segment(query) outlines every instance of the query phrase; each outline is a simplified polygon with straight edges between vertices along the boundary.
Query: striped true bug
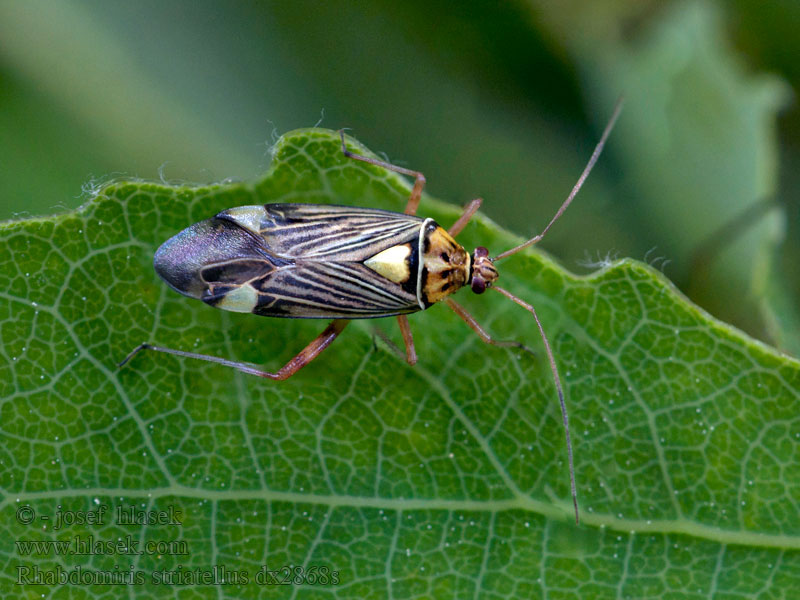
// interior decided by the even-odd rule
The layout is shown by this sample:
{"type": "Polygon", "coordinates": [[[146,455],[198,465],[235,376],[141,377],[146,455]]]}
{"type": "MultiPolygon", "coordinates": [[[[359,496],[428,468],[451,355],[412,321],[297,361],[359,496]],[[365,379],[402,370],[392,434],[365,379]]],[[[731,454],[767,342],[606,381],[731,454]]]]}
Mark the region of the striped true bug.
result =
{"type": "Polygon", "coordinates": [[[342,132],[342,152],[348,157],[416,178],[404,213],[331,205],[299,204],[273,204],[230,208],[175,235],[158,249],[153,260],[156,272],[176,291],[222,309],[274,317],[334,319],[322,333],[277,372],[267,372],[245,363],[142,343],[118,365],[122,366],[145,349],[218,363],[251,374],[276,380],[287,379],[318,356],[341,332],[351,319],[397,316],[409,364],[414,365],[417,359],[406,314],[426,309],[443,299],[487,344],[525,348],[521,343],[495,340],[450,295],[467,284],[478,295],[492,288],[532,313],[542,337],[558,395],[567,444],[571,490],[577,523],[578,507],[567,412],[556,362],[534,307],[494,283],[499,278],[494,263],[540,241],[573,200],[597,160],[622,107],[619,101],[596,147],[572,191],[540,234],[490,259],[487,248],[479,247],[471,255],[453,239],[481,206],[481,198],[469,202],[460,218],[446,231],[433,220],[415,216],[425,182],[422,173],[349,152],[342,132]]]}

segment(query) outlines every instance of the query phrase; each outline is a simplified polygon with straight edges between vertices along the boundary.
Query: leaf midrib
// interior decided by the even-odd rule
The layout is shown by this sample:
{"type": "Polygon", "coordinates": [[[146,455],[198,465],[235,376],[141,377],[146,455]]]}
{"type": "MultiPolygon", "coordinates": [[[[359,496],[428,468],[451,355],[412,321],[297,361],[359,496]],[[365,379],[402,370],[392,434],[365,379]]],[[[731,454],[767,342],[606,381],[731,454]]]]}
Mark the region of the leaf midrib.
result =
{"type": "MultiPolygon", "coordinates": [[[[359,507],[405,511],[410,510],[433,510],[495,512],[514,510],[521,510],[539,514],[548,519],[564,520],[571,517],[571,503],[562,501],[551,494],[550,502],[543,502],[533,499],[521,492],[502,466],[486,440],[451,398],[447,389],[433,374],[420,364],[415,369],[438,393],[471,434],[514,496],[506,500],[494,500],[490,501],[361,497],[342,495],[305,494],[267,490],[216,491],[190,487],[175,483],[158,452],[150,447],[150,453],[157,462],[161,473],[171,482],[170,486],[152,489],[145,494],[135,489],[94,488],[18,493],[10,492],[0,503],[0,508],[15,502],[89,495],[147,497],[151,499],[170,496],[179,496],[217,501],[242,501],[246,500],[281,501],[339,507],[359,507]]],[[[583,512],[581,516],[583,525],[628,533],[680,534],[720,543],[790,550],[800,549],[800,536],[728,530],[702,524],[682,518],[670,520],[639,520],[616,517],[610,514],[583,512]]],[[[110,371],[87,352],[78,338],[72,337],[82,356],[92,361],[116,386],[118,392],[131,413],[135,413],[126,394],[110,371]]],[[[50,313],[69,332],[69,328],[55,308],[40,304],[33,306],[30,301],[0,292],[1,297],[50,313]]],[[[138,417],[133,416],[141,433],[146,434],[146,426],[138,417]]],[[[582,326],[569,319],[572,324],[588,337],[582,326]]],[[[715,326],[723,325],[711,317],[707,317],[715,326]]],[[[723,326],[729,334],[739,333],[723,326]]]]}
{"type": "MultiPolygon", "coordinates": [[[[501,500],[486,501],[398,498],[362,497],[343,495],[305,494],[267,490],[209,490],[176,484],[171,486],[150,489],[145,492],[135,488],[85,488],[77,490],[52,490],[9,495],[0,504],[0,510],[10,505],[46,500],[93,496],[106,497],[138,498],[145,497],[151,502],[163,498],[187,498],[216,502],[244,502],[248,501],[283,502],[301,505],[314,505],[332,508],[362,508],[392,510],[402,512],[421,510],[428,511],[436,510],[452,512],[479,512],[489,514],[518,510],[538,514],[548,519],[570,523],[573,512],[571,502],[544,503],[524,496],[501,500]]],[[[581,526],[621,532],[627,535],[659,534],[664,535],[678,534],[727,545],[736,545],[785,550],[800,550],[800,536],[727,530],[682,519],[672,520],[638,520],[621,518],[599,513],[581,513],[581,526]]]]}

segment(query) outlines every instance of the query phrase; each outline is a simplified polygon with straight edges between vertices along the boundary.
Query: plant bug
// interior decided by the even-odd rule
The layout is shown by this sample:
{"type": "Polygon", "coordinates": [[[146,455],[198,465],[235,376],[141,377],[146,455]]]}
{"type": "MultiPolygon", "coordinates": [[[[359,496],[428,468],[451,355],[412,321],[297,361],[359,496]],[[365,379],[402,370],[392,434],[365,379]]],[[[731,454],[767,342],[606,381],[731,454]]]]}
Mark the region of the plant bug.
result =
{"type": "Polygon", "coordinates": [[[225,310],[277,317],[333,319],[323,332],[278,371],[270,373],[246,363],[142,343],[118,365],[122,367],[143,349],[222,364],[253,375],[276,380],[287,379],[318,356],[342,332],[350,320],[396,316],[405,343],[407,363],[414,365],[417,359],[407,314],[423,310],[443,300],[486,344],[527,348],[518,342],[495,340],[449,295],[467,285],[478,295],[492,288],[531,313],[541,334],[558,396],[565,431],[572,498],[577,524],[579,517],[568,416],[559,374],[549,342],[534,307],[497,285],[495,263],[539,242],[571,203],[594,166],[621,110],[620,100],[577,183],[542,232],[523,243],[490,258],[487,248],[477,247],[471,256],[454,238],[480,208],[481,198],[471,201],[448,231],[432,220],[415,216],[426,180],[422,173],[349,152],[341,130],[342,151],[347,157],[414,177],[414,183],[404,213],[333,205],[297,204],[272,204],[232,208],[193,225],[166,241],[155,253],[154,270],[177,292],[225,310]]]}

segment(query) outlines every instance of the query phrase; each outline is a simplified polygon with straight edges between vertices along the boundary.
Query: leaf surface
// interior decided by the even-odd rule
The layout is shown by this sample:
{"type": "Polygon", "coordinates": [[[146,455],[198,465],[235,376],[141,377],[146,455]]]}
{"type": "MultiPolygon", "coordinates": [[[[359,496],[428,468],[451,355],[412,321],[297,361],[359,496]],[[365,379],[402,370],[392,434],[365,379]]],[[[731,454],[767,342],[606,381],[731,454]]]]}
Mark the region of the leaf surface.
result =
{"type": "MultiPolygon", "coordinates": [[[[394,173],[343,158],[336,133],[314,128],[290,132],[277,143],[272,168],[260,181],[199,187],[122,181],[108,184],[77,212],[0,225],[7,258],[0,267],[0,498],[4,597],[44,592],[35,577],[76,577],[75,593],[93,597],[140,595],[187,597],[478,597],[633,598],[788,597],[800,584],[800,425],[797,412],[800,365],[705,314],[680,295],[660,273],[636,261],[621,260],[587,278],[576,278],[539,252],[524,252],[500,263],[501,284],[536,306],[557,357],[570,411],[582,524],[572,524],[564,439],[554,388],[535,324],[528,314],[496,294],[459,299],[495,337],[517,339],[534,348],[538,357],[486,345],[442,305],[410,317],[420,361],[413,369],[374,332],[377,325],[399,344],[393,320],[356,322],[312,364],[284,383],[267,382],[220,366],[145,352],[120,371],[115,364],[142,341],[254,363],[274,371],[321,331],[321,321],[267,319],[215,310],[167,289],[151,268],[153,253],[161,242],[187,226],[232,206],[272,202],[330,202],[403,210],[410,186],[394,173]],[[25,545],[29,540],[123,543],[103,552],[57,555],[55,547],[25,545]],[[124,524],[132,509],[177,516],[178,523],[124,524]],[[298,577],[293,586],[270,585],[267,570],[298,577]],[[129,585],[99,585],[102,575],[134,578],[129,585]]],[[[484,218],[476,218],[458,238],[469,249],[483,244],[496,253],[519,241],[484,218]]],[[[450,226],[459,209],[424,198],[420,212],[450,226]]]]}
{"type": "MultiPolygon", "coordinates": [[[[712,2],[673,2],[652,13],[646,3],[622,2],[611,8],[590,2],[566,3],[553,12],[533,1],[548,19],[556,39],[562,39],[579,66],[585,86],[607,106],[622,94],[626,99],[625,111],[615,131],[614,157],[620,162],[624,183],[616,195],[624,213],[633,213],[637,218],[628,225],[651,247],[650,257],[667,256],[670,262],[669,274],[690,297],[709,310],[761,337],[764,325],[758,321],[759,312],[767,322],[777,317],[764,307],[778,303],[770,297],[781,283],[767,280],[787,277],[770,265],[783,237],[786,224],[781,201],[768,211],[755,209],[779,195],[778,115],[790,98],[788,86],[774,75],[751,72],[746,60],[734,48],[726,28],[726,12],[712,2]],[[738,219],[742,224],[720,236],[717,232],[738,219]],[[710,242],[715,242],[711,253],[697,255],[710,242]]],[[[795,309],[787,310],[795,302],[781,308],[779,317],[789,333],[771,339],[786,348],[785,338],[797,338],[795,309]]]]}

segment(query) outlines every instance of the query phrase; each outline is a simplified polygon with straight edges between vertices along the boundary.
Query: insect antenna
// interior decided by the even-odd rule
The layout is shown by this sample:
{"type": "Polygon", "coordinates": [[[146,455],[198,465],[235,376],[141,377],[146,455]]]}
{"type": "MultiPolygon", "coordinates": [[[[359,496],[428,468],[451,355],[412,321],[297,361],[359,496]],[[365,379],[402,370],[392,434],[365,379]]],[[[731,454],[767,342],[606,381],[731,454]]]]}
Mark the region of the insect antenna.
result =
{"type": "Polygon", "coordinates": [[[566,440],[571,493],[574,507],[576,524],[579,524],[579,517],[576,486],[574,470],[573,453],[569,428],[568,415],[565,402],[563,390],[553,354],[546,335],[534,307],[500,287],[494,285],[488,289],[493,289],[497,291],[530,312],[534,317],[544,343],[545,349],[555,383],[559,400],[566,440]]]}
{"type": "Polygon", "coordinates": [[[609,121],[604,130],[600,140],[597,144],[586,166],[566,199],[541,233],[521,244],[513,248],[503,252],[491,259],[493,263],[516,253],[523,249],[539,242],[545,235],[550,228],[561,216],[570,204],[581,188],[598,159],[621,111],[623,104],[623,98],[620,98],[617,102],[613,113],[609,121]]]}
{"type": "MultiPolygon", "coordinates": [[[[579,516],[572,445],[570,436],[568,415],[563,390],[555,359],[543,327],[533,306],[500,287],[493,285],[487,289],[494,289],[531,313],[535,320],[543,341],[558,395],[567,446],[570,486],[573,503],[576,524],[579,524],[579,516]]],[[[590,158],[580,176],[567,197],[545,228],[539,234],[519,245],[501,253],[490,259],[492,263],[512,255],[541,241],[550,228],[562,215],[580,190],[596,163],[613,128],[620,114],[623,103],[623,97],[617,101],[613,112],[590,158]]]]}

